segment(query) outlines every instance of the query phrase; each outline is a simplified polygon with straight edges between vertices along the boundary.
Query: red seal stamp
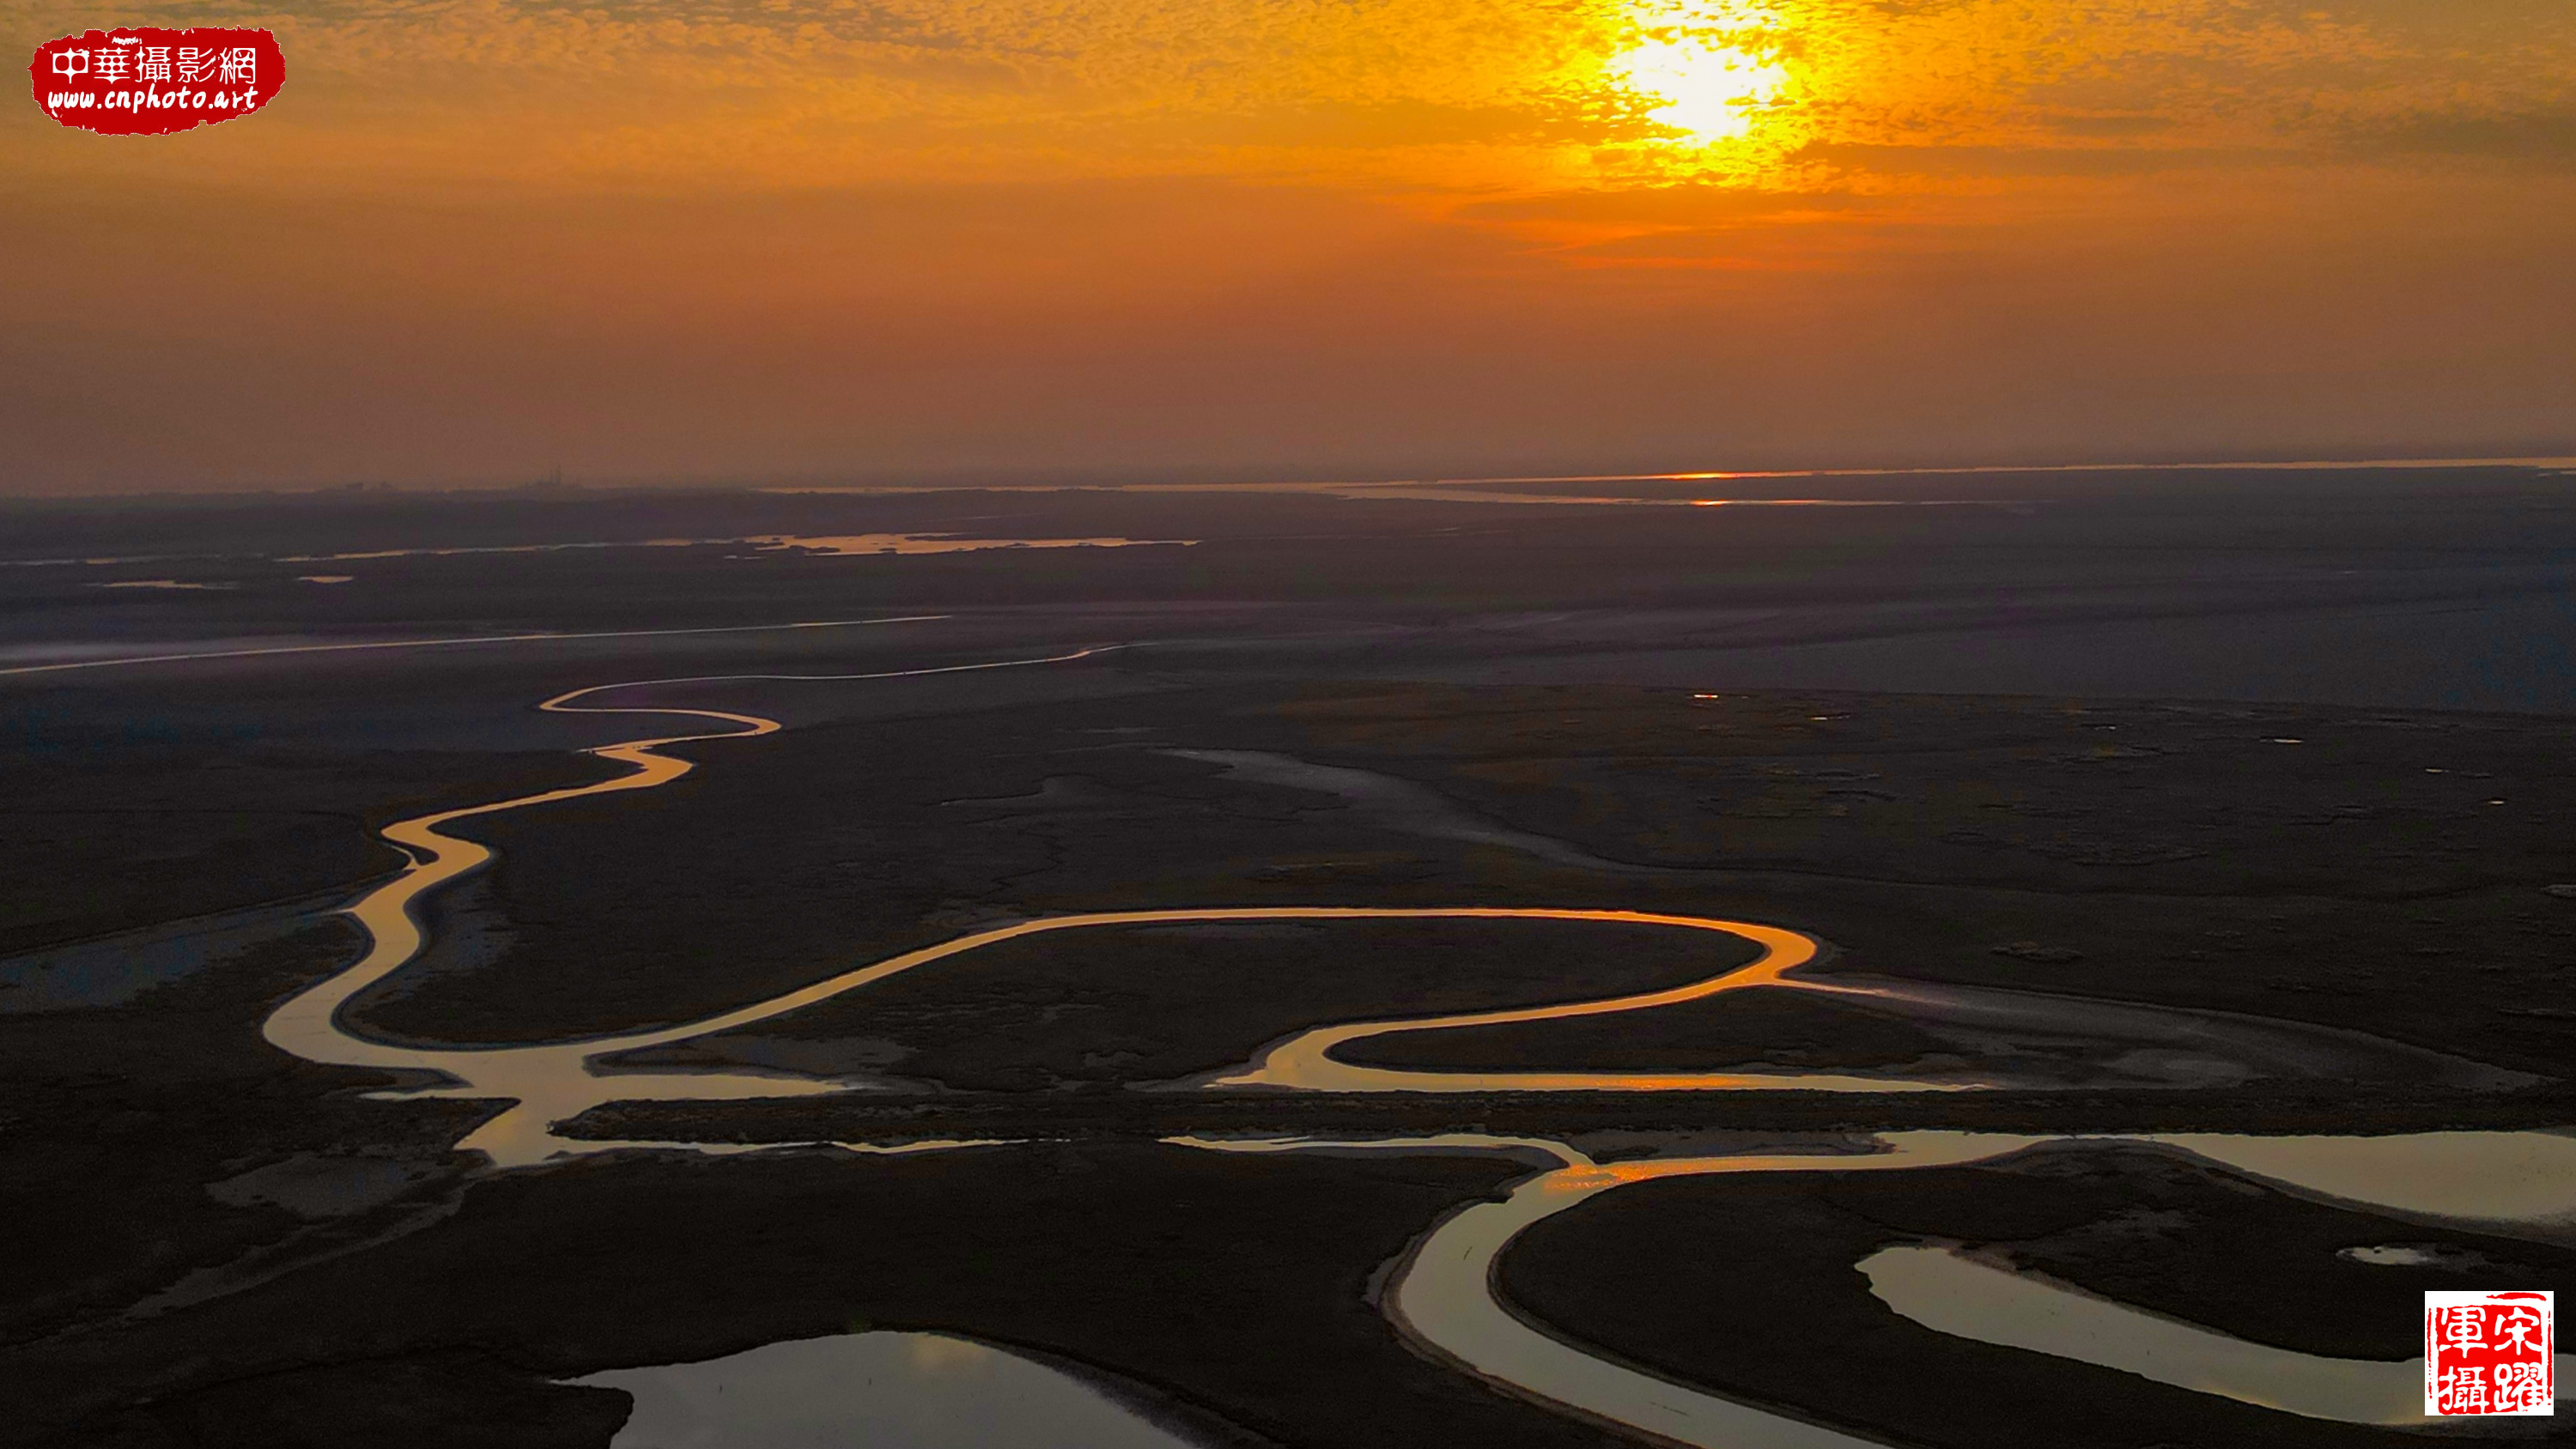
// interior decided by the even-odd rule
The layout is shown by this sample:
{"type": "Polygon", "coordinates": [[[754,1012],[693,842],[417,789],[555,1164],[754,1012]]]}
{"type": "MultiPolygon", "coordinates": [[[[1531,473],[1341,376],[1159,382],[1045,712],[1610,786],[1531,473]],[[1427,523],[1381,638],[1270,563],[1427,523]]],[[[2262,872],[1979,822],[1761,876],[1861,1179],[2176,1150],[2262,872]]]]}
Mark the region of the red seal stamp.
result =
{"type": "Polygon", "coordinates": [[[165,134],[244,116],[271,101],[284,83],[284,59],[274,33],[259,29],[206,27],[174,30],[154,27],[121,27],[57,39],[38,48],[30,65],[34,99],[41,110],[65,126],[118,135],[165,134]]]}
{"type": "Polygon", "coordinates": [[[2544,1291],[2494,1292],[2427,1291],[2425,1297],[2425,1413],[2430,1416],[2554,1414],[2554,1292],[2544,1291]]]}

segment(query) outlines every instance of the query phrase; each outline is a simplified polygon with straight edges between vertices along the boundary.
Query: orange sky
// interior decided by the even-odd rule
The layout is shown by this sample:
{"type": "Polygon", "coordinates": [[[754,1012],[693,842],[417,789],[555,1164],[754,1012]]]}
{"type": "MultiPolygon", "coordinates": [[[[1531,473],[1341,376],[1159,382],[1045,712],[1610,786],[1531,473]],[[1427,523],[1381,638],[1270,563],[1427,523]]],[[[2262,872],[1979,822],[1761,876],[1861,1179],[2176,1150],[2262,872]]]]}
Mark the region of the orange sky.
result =
{"type": "Polygon", "coordinates": [[[1047,472],[1337,476],[1885,463],[2576,451],[2576,0],[641,0],[367,0],[268,10],[143,5],[112,14],[40,0],[4,12],[19,49],[97,24],[255,24],[280,33],[286,91],[260,114],[180,136],[112,138],[61,129],[21,100],[0,127],[0,490],[29,491],[497,480],[856,477],[1047,472]]]}

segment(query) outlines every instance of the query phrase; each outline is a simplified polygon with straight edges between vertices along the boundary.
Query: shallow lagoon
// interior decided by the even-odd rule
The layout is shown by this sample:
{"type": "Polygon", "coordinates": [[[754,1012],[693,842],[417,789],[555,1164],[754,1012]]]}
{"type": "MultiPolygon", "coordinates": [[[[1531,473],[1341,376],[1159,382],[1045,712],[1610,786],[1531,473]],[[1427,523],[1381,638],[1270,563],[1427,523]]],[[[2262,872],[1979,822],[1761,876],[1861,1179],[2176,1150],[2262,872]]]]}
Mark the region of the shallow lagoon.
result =
{"type": "Polygon", "coordinates": [[[633,1415],[614,1441],[614,1449],[848,1449],[878,1445],[911,1449],[1189,1449],[1194,1444],[1065,1373],[991,1345],[937,1333],[872,1331],[774,1343],[709,1361],[602,1372],[568,1382],[625,1391],[636,1400],[633,1415]]]}

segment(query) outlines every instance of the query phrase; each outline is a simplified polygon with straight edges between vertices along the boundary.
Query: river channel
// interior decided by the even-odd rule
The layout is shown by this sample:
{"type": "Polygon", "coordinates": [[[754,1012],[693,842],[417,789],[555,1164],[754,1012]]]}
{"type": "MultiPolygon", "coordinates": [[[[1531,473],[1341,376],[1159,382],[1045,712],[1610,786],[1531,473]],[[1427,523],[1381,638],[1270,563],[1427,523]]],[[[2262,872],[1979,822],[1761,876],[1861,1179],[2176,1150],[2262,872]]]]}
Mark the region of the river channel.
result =
{"type": "MultiPolygon", "coordinates": [[[[431,1081],[377,1094],[506,1101],[509,1105],[458,1144],[505,1171],[582,1153],[645,1147],[720,1153],[760,1150],[719,1144],[610,1142],[557,1136],[554,1125],[611,1100],[705,1101],[845,1092],[850,1083],[753,1072],[601,1072],[598,1058],[690,1040],[772,1018],[939,961],[1033,934],[1139,924],[1272,920],[1513,919],[1641,925],[1736,935],[1762,948],[1753,963],[1664,991],[1503,1011],[1320,1025],[1273,1045],[1245,1066],[1197,1079],[1206,1086],[1342,1093],[1801,1089],[1856,1093],[1970,1091],[2014,1082],[1806,1072],[1454,1072],[1361,1066],[1335,1056],[1338,1046],[1405,1033],[1649,1010],[1737,990],[1805,986],[1791,975],[1820,952],[1815,938],[1780,926],[1689,915],[1577,908],[1299,906],[1170,908],[1050,916],[987,929],[879,961],[696,1022],[620,1035],[520,1047],[444,1048],[391,1044],[356,1033],[342,1017],[349,1000],[418,957],[425,944],[417,906],[427,893],[490,862],[491,849],[441,831],[456,822],[588,796],[658,788],[694,768],[667,746],[769,735],[781,726],[762,716],[707,709],[582,702],[612,690],[724,680],[863,680],[1068,663],[1103,651],[1086,649],[1043,657],[871,674],[706,676],[588,686],[544,701],[548,712],[677,716],[713,726],[598,746],[587,753],[630,767],[609,780],[414,817],[382,830],[411,864],[346,908],[371,940],[362,960],[283,1003],[263,1026],[268,1042],[309,1061],[427,1074],[431,1081]]],[[[2400,1217],[2561,1241],[2576,1233],[2576,1138],[2538,1131],[2333,1137],[2029,1135],[1920,1131],[1883,1133],[1847,1151],[1669,1155],[1602,1163],[1562,1141],[1463,1134],[1364,1141],[1204,1137],[1173,1140],[1192,1149],[1235,1152],[1501,1152],[1546,1165],[1500,1200],[1470,1204],[1433,1225],[1398,1265],[1381,1301],[1398,1330],[1433,1356],[1518,1393],[1678,1443],[1744,1449],[1836,1449],[1874,1443],[1615,1364],[1503,1303],[1494,1289],[1496,1259],[1532,1224],[1627,1184],[1684,1176],[1738,1173],[1886,1172],[1987,1161],[2053,1142],[2128,1141],[2198,1158],[2279,1192],[2375,1208],[2400,1217]]],[[[2318,1418],[2370,1424],[2419,1424],[2421,1363],[2327,1360],[2239,1340],[1922,1246],[1886,1248],[1857,1265],[1891,1310],[1943,1333],[2115,1368],[2188,1389],[2318,1418]]],[[[756,1426],[723,1419],[734,1377],[802,1383],[791,1396],[810,1417],[848,1398],[852,1363],[896,1364],[905,1353],[828,1342],[718,1365],[622,1370],[588,1380],[633,1390],[655,1424],[695,1415],[692,1443],[749,1443],[756,1426]]],[[[928,1151],[970,1143],[910,1143],[897,1147],[839,1144],[856,1151],[928,1151]]],[[[1102,1442],[1160,1443],[1139,1424],[1102,1442]]]]}

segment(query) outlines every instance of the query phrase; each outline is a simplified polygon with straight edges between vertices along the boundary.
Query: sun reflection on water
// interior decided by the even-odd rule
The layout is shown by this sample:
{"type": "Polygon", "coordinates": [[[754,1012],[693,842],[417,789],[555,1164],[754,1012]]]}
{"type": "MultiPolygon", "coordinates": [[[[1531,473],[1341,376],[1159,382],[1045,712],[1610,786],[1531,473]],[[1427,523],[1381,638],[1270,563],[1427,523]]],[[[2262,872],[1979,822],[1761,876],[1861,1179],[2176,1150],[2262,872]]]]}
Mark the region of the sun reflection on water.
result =
{"type": "Polygon", "coordinates": [[[907,1335],[903,1347],[904,1359],[917,1376],[937,1376],[982,1375],[991,1369],[997,1352],[980,1343],[934,1334],[907,1335]]]}

